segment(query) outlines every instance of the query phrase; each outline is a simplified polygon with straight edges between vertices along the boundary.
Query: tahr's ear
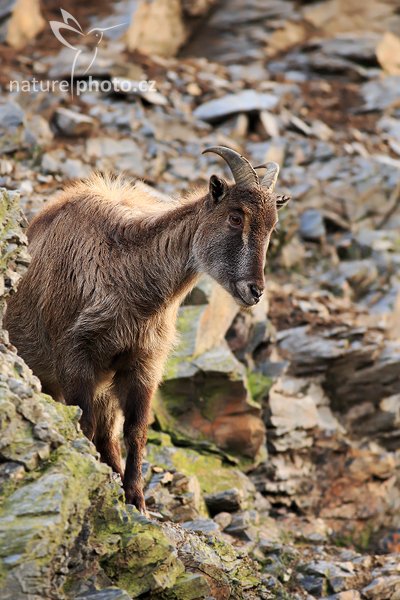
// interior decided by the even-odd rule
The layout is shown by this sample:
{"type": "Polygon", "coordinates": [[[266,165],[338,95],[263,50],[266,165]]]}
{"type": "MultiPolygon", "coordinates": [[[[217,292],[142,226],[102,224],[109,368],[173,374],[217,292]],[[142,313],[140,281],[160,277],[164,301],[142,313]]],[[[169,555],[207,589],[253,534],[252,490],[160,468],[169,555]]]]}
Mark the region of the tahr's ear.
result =
{"type": "Polygon", "coordinates": [[[209,190],[211,198],[216,202],[219,202],[223,197],[227,191],[228,187],[227,183],[221,178],[216,175],[211,175],[209,183],[209,190]]]}
{"type": "Polygon", "coordinates": [[[276,206],[277,210],[279,210],[285,206],[286,206],[289,201],[290,201],[291,197],[287,195],[276,195],[276,206]]]}

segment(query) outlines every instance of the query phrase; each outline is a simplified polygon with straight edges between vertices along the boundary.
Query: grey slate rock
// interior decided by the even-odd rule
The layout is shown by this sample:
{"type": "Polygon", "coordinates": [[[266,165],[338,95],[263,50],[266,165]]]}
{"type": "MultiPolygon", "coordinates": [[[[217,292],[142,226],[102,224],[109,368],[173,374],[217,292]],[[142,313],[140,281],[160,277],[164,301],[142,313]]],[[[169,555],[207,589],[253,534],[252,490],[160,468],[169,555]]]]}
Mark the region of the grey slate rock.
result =
{"type": "Polygon", "coordinates": [[[188,521],[182,524],[182,528],[190,531],[204,533],[208,534],[210,533],[214,534],[219,532],[219,528],[217,524],[211,519],[203,518],[205,519],[197,519],[190,521],[188,521]]]}
{"type": "Polygon", "coordinates": [[[24,134],[25,126],[25,117],[23,109],[15,102],[10,101],[0,105],[0,153],[11,153],[18,149],[27,145],[24,134]]]}
{"type": "Polygon", "coordinates": [[[308,209],[302,213],[300,220],[300,227],[299,231],[302,238],[306,240],[318,240],[325,235],[326,232],[324,223],[323,216],[319,210],[315,209],[308,209]]]}
{"type": "Polygon", "coordinates": [[[130,600],[131,596],[126,592],[118,588],[105,588],[107,589],[91,591],[77,596],[76,595],[75,600],[130,600]]]}
{"type": "Polygon", "coordinates": [[[88,135],[93,131],[94,125],[94,120],[88,116],[66,108],[60,107],[55,112],[53,118],[53,122],[59,132],[65,136],[74,137],[88,135]]]}
{"type": "Polygon", "coordinates": [[[212,123],[222,120],[232,115],[239,113],[257,112],[265,110],[273,110],[278,104],[279,100],[277,96],[267,93],[260,93],[253,90],[244,90],[236,94],[229,94],[219,98],[206,102],[195,109],[193,113],[196,118],[212,123]]]}
{"type": "Polygon", "coordinates": [[[209,494],[205,495],[205,499],[207,507],[212,516],[221,512],[234,512],[240,510],[242,507],[243,497],[239,489],[234,488],[229,490],[224,491],[213,494],[209,494]]]}

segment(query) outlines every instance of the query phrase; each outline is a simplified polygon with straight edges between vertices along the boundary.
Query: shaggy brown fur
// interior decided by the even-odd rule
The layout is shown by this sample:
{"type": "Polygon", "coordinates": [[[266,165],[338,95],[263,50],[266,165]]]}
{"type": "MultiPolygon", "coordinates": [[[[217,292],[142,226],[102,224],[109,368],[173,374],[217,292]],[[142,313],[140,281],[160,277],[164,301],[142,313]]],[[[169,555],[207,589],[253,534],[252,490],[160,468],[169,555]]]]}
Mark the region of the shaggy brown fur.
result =
{"type": "Polygon", "coordinates": [[[145,509],[141,480],[141,460],[146,438],[151,396],[160,382],[163,366],[174,339],[176,315],[180,302],[195,283],[199,273],[206,271],[244,305],[255,304],[264,287],[263,269],[269,236],[277,220],[277,197],[258,188],[243,189],[212,176],[209,191],[180,202],[165,203],[148,193],[140,183],[131,184],[120,178],[95,175],[89,179],[69,187],[33,220],[28,231],[32,261],[16,295],[10,299],[5,321],[11,340],[42,383],[44,391],[67,404],[80,406],[82,410],[81,427],[86,436],[94,442],[101,456],[123,479],[127,502],[135,504],[141,511],[145,509]],[[118,423],[123,413],[127,457],[125,473],[121,461],[118,423]]]}

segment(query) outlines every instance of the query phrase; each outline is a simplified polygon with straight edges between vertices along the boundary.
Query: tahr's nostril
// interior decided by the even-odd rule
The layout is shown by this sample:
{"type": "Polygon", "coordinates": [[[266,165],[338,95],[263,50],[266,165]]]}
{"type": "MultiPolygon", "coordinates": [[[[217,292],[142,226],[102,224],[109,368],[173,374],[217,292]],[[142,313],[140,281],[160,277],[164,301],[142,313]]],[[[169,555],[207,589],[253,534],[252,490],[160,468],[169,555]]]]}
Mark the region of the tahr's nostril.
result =
{"type": "Polygon", "coordinates": [[[263,293],[263,289],[259,288],[257,285],[253,284],[249,284],[249,288],[254,299],[259,300],[263,293]]]}

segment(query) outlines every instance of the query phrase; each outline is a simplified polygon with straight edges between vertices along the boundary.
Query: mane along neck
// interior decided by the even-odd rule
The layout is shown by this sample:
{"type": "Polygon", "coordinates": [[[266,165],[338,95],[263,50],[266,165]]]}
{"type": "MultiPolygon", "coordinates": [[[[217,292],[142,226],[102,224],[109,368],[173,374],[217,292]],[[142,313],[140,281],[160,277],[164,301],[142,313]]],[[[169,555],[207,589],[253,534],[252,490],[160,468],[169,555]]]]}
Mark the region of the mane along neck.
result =
{"type": "Polygon", "coordinates": [[[135,262],[139,261],[139,268],[133,274],[142,273],[141,281],[131,282],[135,286],[140,286],[147,297],[148,305],[157,310],[160,306],[175,300],[179,303],[195,284],[200,273],[197,267],[193,252],[193,244],[194,236],[197,230],[206,196],[187,202],[159,215],[151,216],[133,224],[129,231],[125,230],[125,237],[129,238],[130,251],[137,251],[135,262]]]}

